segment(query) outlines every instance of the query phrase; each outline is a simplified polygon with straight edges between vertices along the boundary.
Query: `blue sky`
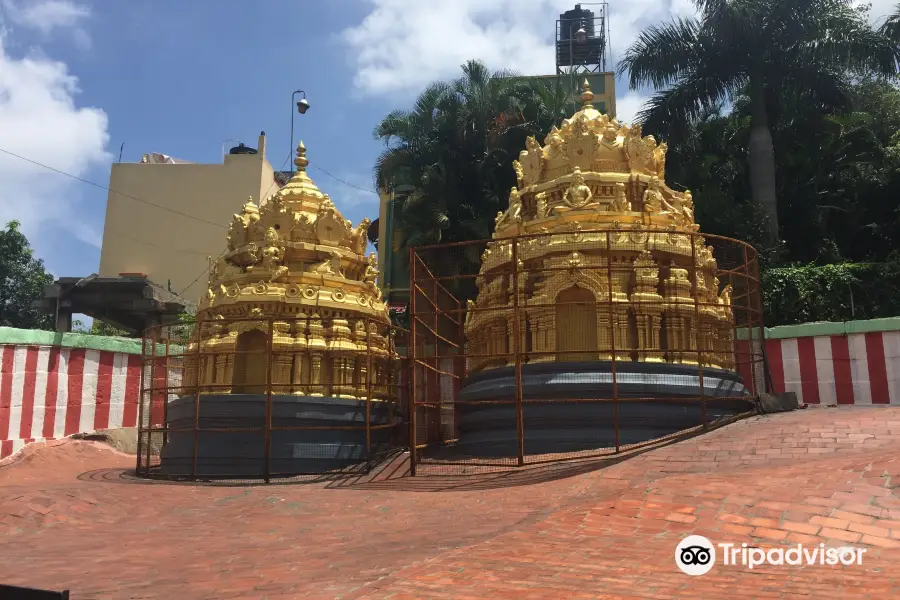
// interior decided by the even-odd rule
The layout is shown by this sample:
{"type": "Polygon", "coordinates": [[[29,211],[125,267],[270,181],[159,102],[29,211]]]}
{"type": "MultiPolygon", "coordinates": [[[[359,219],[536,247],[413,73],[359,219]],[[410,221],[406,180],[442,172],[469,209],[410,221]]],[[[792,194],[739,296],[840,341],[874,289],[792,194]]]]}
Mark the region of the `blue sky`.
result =
{"type": "MultiPolygon", "coordinates": [[[[361,188],[371,189],[371,167],[382,146],[371,137],[373,126],[391,109],[409,107],[417,92],[433,79],[455,77],[465,59],[480,58],[493,68],[512,68],[524,74],[553,73],[553,35],[557,14],[574,6],[574,0],[223,0],[155,0],[151,2],[100,0],[0,0],[0,147],[106,186],[110,167],[124,142],[123,161],[138,161],[145,152],[158,152],[194,162],[219,162],[225,138],[254,145],[261,129],[268,134],[268,159],[277,169],[288,157],[292,90],[304,89],[313,108],[296,122],[296,138],[305,140],[312,163],[361,188]]],[[[97,270],[107,192],[0,154],[0,221],[19,219],[39,256],[57,276],[85,275],[97,270]]],[[[612,62],[646,24],[694,12],[690,0],[633,0],[612,6],[612,62]]],[[[377,216],[377,196],[340,183],[313,167],[309,174],[351,220],[377,216]]],[[[629,121],[649,91],[629,92],[621,81],[617,89],[619,118],[629,121]]],[[[878,0],[872,13],[884,14],[894,1],[878,0]]]]}

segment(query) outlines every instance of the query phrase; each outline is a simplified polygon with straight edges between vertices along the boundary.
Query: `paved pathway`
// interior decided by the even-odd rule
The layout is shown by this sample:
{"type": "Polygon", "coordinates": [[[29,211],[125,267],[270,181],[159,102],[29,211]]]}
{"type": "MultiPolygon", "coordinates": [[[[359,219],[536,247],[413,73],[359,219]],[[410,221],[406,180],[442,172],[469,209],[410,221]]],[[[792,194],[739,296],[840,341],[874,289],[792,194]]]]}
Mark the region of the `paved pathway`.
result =
{"type": "Polygon", "coordinates": [[[278,598],[410,598],[794,598],[798,597],[883,598],[900,596],[900,491],[900,408],[852,408],[808,410],[752,419],[615,464],[587,461],[467,477],[402,477],[402,463],[390,465],[373,479],[243,488],[135,482],[122,473],[134,460],[85,441],[31,450],[17,463],[0,468],[0,582],[72,590],[73,600],[92,598],[278,598]],[[866,548],[862,566],[717,567],[700,578],[683,575],[674,564],[674,545],[692,532],[718,542],[747,543],[765,548],[797,543],[866,548]]]}

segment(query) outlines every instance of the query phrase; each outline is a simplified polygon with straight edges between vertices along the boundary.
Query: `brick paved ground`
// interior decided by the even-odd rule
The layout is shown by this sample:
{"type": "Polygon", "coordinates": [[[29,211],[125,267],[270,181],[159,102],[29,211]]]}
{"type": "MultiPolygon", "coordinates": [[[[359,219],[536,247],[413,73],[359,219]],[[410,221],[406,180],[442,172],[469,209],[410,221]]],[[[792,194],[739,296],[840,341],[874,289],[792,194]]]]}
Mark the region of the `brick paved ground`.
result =
{"type": "Polygon", "coordinates": [[[612,465],[598,460],[480,476],[403,478],[395,463],[373,480],[245,488],[136,483],[121,474],[134,460],[86,441],[33,450],[17,463],[0,468],[0,582],[72,590],[72,598],[164,598],[184,600],[215,598],[410,598],[793,598],[813,595],[840,598],[889,598],[900,594],[900,478],[900,408],[860,408],[850,407],[755,418],[612,465]],[[867,549],[862,567],[721,567],[702,577],[688,577],[674,567],[674,545],[690,532],[718,541],[747,542],[764,547],[794,543],[852,545],[867,549]]]}

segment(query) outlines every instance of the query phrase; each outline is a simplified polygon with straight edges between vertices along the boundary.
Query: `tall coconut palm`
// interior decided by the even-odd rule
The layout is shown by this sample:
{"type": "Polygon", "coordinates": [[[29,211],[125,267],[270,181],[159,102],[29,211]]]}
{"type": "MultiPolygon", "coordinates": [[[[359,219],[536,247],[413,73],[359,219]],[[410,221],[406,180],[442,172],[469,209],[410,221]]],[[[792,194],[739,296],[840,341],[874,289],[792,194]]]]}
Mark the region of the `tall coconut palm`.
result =
{"type": "Polygon", "coordinates": [[[817,97],[833,97],[840,94],[844,72],[851,71],[893,76],[896,72],[894,44],[867,24],[865,12],[854,7],[850,0],[693,0],[699,12],[697,19],[680,19],[645,29],[627,51],[618,68],[620,74],[627,73],[630,87],[635,89],[649,84],[658,90],[637,118],[649,128],[662,133],[699,115],[704,110],[745,92],[749,99],[751,126],[748,147],[748,159],[752,196],[766,217],[767,242],[774,243],[779,237],[775,160],[771,128],[771,117],[779,98],[788,93],[805,94],[817,97]]]}
{"type": "Polygon", "coordinates": [[[896,45],[900,45],[900,3],[895,8],[893,13],[889,15],[881,26],[879,30],[880,33],[888,38],[896,45]]]}

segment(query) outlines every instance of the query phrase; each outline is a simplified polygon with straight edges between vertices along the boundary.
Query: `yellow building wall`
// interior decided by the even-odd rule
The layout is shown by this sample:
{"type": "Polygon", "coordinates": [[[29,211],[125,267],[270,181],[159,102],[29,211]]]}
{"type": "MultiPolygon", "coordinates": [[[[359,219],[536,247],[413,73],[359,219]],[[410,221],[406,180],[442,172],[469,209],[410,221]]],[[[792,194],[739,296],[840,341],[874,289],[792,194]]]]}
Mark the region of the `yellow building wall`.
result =
{"type": "Polygon", "coordinates": [[[377,250],[379,270],[378,280],[377,282],[380,289],[384,290],[387,276],[386,269],[388,262],[388,255],[391,251],[388,240],[388,228],[390,219],[388,214],[391,198],[391,194],[381,190],[379,194],[378,250],[377,250]]]}
{"type": "Polygon", "coordinates": [[[206,290],[207,256],[216,257],[224,250],[231,218],[251,196],[257,202],[277,191],[278,185],[274,183],[274,170],[265,158],[265,138],[260,136],[259,153],[255,155],[226,155],[223,164],[160,164],[118,163],[112,164],[99,270],[100,277],[114,277],[122,273],[143,273],[152,281],[164,287],[170,282],[172,291],[195,303],[206,290]],[[211,222],[206,223],[135,200],[123,194],[211,222]]]}
{"type": "Polygon", "coordinates": [[[605,72],[588,75],[587,78],[595,95],[593,102],[598,109],[605,108],[604,112],[612,118],[616,118],[615,72],[605,72]]]}

